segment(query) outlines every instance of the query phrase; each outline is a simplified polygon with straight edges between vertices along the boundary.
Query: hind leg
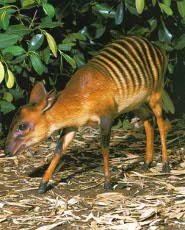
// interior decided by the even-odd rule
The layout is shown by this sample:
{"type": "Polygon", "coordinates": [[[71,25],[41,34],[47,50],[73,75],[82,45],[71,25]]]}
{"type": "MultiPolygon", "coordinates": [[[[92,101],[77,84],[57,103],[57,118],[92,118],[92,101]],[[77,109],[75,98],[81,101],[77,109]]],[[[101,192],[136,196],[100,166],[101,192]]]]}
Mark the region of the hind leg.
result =
{"type": "Polygon", "coordinates": [[[154,125],[152,120],[145,120],[143,124],[144,124],[146,135],[146,149],[145,166],[143,167],[144,172],[145,170],[144,171],[145,167],[146,169],[150,168],[153,161],[154,149],[154,125]]]}
{"type": "Polygon", "coordinates": [[[106,116],[102,117],[101,118],[100,126],[101,136],[101,148],[103,157],[104,165],[104,175],[105,179],[104,186],[105,189],[111,189],[111,176],[109,162],[109,149],[110,137],[111,133],[112,119],[110,117],[106,116]]]}
{"type": "Polygon", "coordinates": [[[151,166],[153,160],[154,150],[154,125],[155,127],[154,121],[154,117],[152,111],[148,108],[149,107],[145,104],[138,109],[134,111],[133,111],[139,118],[143,120],[144,128],[145,128],[146,138],[146,149],[145,164],[143,165],[141,170],[143,171],[147,171],[151,166]]]}
{"type": "Polygon", "coordinates": [[[153,93],[149,101],[149,104],[154,113],[156,117],[159,130],[160,134],[162,150],[162,165],[163,163],[162,171],[166,173],[169,173],[170,171],[169,162],[169,158],[167,150],[166,141],[167,134],[170,127],[169,122],[168,120],[164,120],[163,118],[162,111],[162,107],[161,92],[157,92],[153,93]]]}

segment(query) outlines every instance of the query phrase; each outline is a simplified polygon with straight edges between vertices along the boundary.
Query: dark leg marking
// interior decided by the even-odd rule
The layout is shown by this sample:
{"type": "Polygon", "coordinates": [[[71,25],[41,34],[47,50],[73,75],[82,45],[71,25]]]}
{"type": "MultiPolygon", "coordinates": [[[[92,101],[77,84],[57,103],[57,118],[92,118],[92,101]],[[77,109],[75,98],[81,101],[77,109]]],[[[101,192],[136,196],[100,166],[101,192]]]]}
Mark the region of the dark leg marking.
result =
{"type": "Polygon", "coordinates": [[[101,133],[101,148],[103,157],[104,165],[104,174],[105,178],[104,187],[106,189],[110,189],[111,187],[111,178],[109,162],[109,149],[110,137],[111,133],[112,119],[108,117],[103,117],[102,116],[100,125],[101,133]]]}

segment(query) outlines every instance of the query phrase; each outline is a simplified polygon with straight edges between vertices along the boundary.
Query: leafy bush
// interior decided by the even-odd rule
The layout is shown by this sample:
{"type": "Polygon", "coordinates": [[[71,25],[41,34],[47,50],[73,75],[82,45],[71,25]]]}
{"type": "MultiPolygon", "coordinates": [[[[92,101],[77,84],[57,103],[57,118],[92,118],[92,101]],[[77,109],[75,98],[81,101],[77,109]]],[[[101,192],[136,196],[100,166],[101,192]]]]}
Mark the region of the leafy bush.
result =
{"type": "MultiPolygon", "coordinates": [[[[35,81],[45,81],[48,87],[62,88],[73,72],[79,67],[83,65],[104,45],[108,43],[111,39],[126,35],[138,35],[145,36],[170,53],[169,72],[173,73],[174,66],[178,61],[178,53],[181,53],[180,57],[184,57],[185,37],[184,29],[185,25],[185,0],[179,0],[175,1],[167,0],[128,0],[122,1],[108,0],[110,1],[96,0],[89,1],[81,0],[77,1],[73,0],[54,1],[40,0],[0,0],[0,86],[0,108],[1,114],[6,114],[14,110],[18,102],[23,99],[27,99],[27,95],[35,81]]],[[[171,82],[169,77],[167,83],[171,82]]]]}

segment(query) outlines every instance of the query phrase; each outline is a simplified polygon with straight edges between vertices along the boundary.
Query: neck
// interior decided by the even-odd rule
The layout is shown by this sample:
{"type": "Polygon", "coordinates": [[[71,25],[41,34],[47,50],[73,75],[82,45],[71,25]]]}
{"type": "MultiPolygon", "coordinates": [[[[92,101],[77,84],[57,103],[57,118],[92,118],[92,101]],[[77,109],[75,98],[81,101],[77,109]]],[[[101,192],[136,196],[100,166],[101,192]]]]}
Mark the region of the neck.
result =
{"type": "Polygon", "coordinates": [[[45,112],[45,116],[48,123],[49,129],[48,127],[49,133],[49,135],[58,130],[62,129],[66,127],[77,127],[78,125],[77,123],[80,111],[81,111],[79,99],[73,95],[70,94],[65,92],[65,90],[58,94],[57,99],[53,106],[45,112]]]}

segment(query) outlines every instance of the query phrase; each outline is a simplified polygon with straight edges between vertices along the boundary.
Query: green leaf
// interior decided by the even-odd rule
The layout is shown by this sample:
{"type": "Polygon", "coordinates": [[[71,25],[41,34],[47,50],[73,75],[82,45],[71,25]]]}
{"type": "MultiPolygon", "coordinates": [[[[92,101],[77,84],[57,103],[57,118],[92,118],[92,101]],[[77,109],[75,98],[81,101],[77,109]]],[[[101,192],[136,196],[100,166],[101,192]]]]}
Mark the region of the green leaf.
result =
{"type": "Polygon", "coordinates": [[[181,35],[177,40],[176,38],[174,47],[176,50],[180,50],[184,48],[185,48],[185,34],[181,35]]]}
{"type": "Polygon", "coordinates": [[[18,65],[14,65],[14,71],[16,71],[16,73],[21,74],[22,70],[23,70],[22,66],[18,65]]]}
{"type": "Polygon", "coordinates": [[[7,70],[6,85],[8,89],[9,87],[9,89],[13,87],[15,82],[15,78],[12,72],[8,69],[7,70]]]}
{"type": "Polygon", "coordinates": [[[62,73],[63,69],[63,56],[61,54],[60,59],[60,70],[62,73]]]}
{"type": "Polygon", "coordinates": [[[72,34],[70,34],[64,38],[62,42],[64,43],[68,43],[67,44],[72,42],[76,42],[76,38],[73,32],[72,34]]]}
{"type": "Polygon", "coordinates": [[[133,124],[131,124],[126,118],[123,122],[123,126],[122,124],[123,129],[127,129],[125,130],[132,129],[133,128],[133,124]]]}
{"type": "Polygon", "coordinates": [[[140,16],[139,15],[135,7],[135,3],[134,5],[135,2],[131,0],[132,1],[129,1],[127,0],[125,4],[126,8],[130,11],[130,13],[136,16],[140,16]]]}
{"type": "Polygon", "coordinates": [[[171,8],[167,5],[160,3],[159,4],[160,7],[163,13],[163,10],[166,14],[170,16],[173,15],[173,12],[171,8]]]}
{"type": "Polygon", "coordinates": [[[59,44],[58,46],[59,50],[66,51],[70,51],[72,47],[76,45],[76,44],[71,42],[69,43],[59,44]]]}
{"type": "Polygon", "coordinates": [[[14,56],[14,55],[10,53],[5,53],[7,54],[3,55],[3,59],[7,62],[13,61],[12,60],[14,56]]]}
{"type": "Polygon", "coordinates": [[[129,6],[135,7],[135,0],[125,0],[125,3],[131,5],[129,6]]]}
{"type": "Polygon", "coordinates": [[[1,61],[0,62],[0,84],[4,79],[4,75],[5,77],[4,72],[4,67],[1,61]]]}
{"type": "Polygon", "coordinates": [[[170,7],[171,5],[171,0],[162,0],[162,2],[166,5],[170,7]]]}
{"type": "Polygon", "coordinates": [[[13,101],[13,97],[11,93],[9,92],[5,92],[3,96],[3,100],[4,100],[8,102],[12,102],[13,101]]]}
{"type": "Polygon", "coordinates": [[[106,29],[106,26],[105,26],[101,24],[94,24],[95,28],[96,26],[95,36],[94,34],[94,39],[100,38],[104,33],[106,29]]]}
{"type": "Polygon", "coordinates": [[[68,55],[63,53],[62,55],[65,59],[72,67],[74,70],[76,68],[76,64],[75,60],[68,55]]]}
{"type": "Polygon", "coordinates": [[[170,113],[169,112],[173,114],[175,113],[175,108],[172,101],[167,92],[163,89],[162,94],[162,104],[163,108],[166,113],[170,113]]]}
{"type": "Polygon", "coordinates": [[[53,19],[48,16],[47,16],[41,19],[42,24],[43,23],[52,23],[53,21],[51,20],[53,19]]]}
{"type": "Polygon", "coordinates": [[[51,4],[44,2],[43,1],[42,5],[45,13],[51,18],[53,18],[55,14],[55,10],[53,6],[51,4]]]}
{"type": "Polygon", "coordinates": [[[12,95],[14,99],[15,101],[16,99],[16,101],[24,98],[25,96],[25,91],[21,89],[19,88],[21,87],[19,87],[15,89],[13,88],[8,91],[12,94],[12,95]]]}
{"type": "Polygon", "coordinates": [[[152,31],[156,29],[157,25],[157,19],[156,18],[152,18],[148,20],[149,23],[151,27],[150,31],[152,32],[152,31]]]}
{"type": "Polygon", "coordinates": [[[46,36],[48,44],[54,56],[57,57],[57,47],[56,43],[54,39],[50,34],[45,31],[44,33],[46,36]]]}
{"type": "Polygon", "coordinates": [[[77,49],[73,49],[74,53],[74,58],[78,68],[84,65],[86,62],[85,58],[82,52],[81,52],[77,49]]]}
{"type": "Polygon", "coordinates": [[[35,50],[39,49],[42,44],[43,44],[44,36],[43,34],[38,34],[33,37],[32,38],[29,45],[29,50],[35,51],[35,50]]]}
{"type": "Polygon", "coordinates": [[[0,109],[1,111],[4,115],[16,109],[15,108],[15,107],[12,103],[4,101],[5,100],[0,100],[0,109]]]}
{"type": "Polygon", "coordinates": [[[47,64],[49,63],[50,55],[50,49],[48,45],[44,50],[41,51],[41,57],[43,61],[47,64]]]}
{"type": "Polygon", "coordinates": [[[182,1],[177,1],[177,4],[178,10],[182,18],[185,18],[185,0],[180,0],[182,1]]]}
{"type": "Polygon", "coordinates": [[[20,38],[20,36],[16,35],[11,35],[4,33],[0,33],[0,49],[3,48],[4,48],[14,45],[20,38]]]}
{"type": "Polygon", "coordinates": [[[114,18],[115,16],[115,12],[112,7],[105,3],[98,3],[100,4],[96,4],[92,7],[95,12],[97,12],[103,16],[106,17],[114,18]]]}
{"type": "Polygon", "coordinates": [[[44,65],[43,65],[41,60],[38,55],[31,53],[30,55],[30,59],[33,67],[36,72],[40,75],[43,73],[45,68],[44,65]]]}
{"type": "Polygon", "coordinates": [[[156,4],[156,0],[152,0],[152,6],[155,6],[156,4]]]}
{"type": "Polygon", "coordinates": [[[66,44],[70,44],[68,43],[76,45],[76,40],[82,41],[86,41],[86,37],[83,33],[79,32],[77,33],[72,33],[65,37],[62,42],[64,44],[65,43],[66,44]]]}
{"type": "Polygon", "coordinates": [[[40,23],[38,27],[39,28],[51,28],[60,27],[58,26],[62,27],[63,25],[63,23],[61,22],[42,22],[44,23],[40,23]]]}
{"type": "Polygon", "coordinates": [[[3,2],[1,3],[6,3],[7,4],[16,2],[16,0],[0,0],[3,2]]]}
{"type": "Polygon", "coordinates": [[[170,52],[174,50],[174,48],[166,43],[164,42],[158,41],[154,41],[156,42],[152,42],[164,50],[170,52]]]}
{"type": "Polygon", "coordinates": [[[163,20],[161,18],[161,22],[158,33],[159,39],[160,41],[170,43],[172,38],[172,35],[166,27],[163,20]]]}
{"type": "Polygon", "coordinates": [[[50,48],[47,46],[45,49],[40,52],[41,57],[43,61],[47,64],[49,63],[50,55],[50,48]]]}
{"type": "Polygon", "coordinates": [[[7,13],[10,15],[13,13],[17,13],[17,10],[16,10],[12,8],[6,8],[7,13]]]}
{"type": "Polygon", "coordinates": [[[135,0],[136,8],[138,13],[141,14],[143,12],[145,5],[145,0],[135,0]]]}
{"type": "Polygon", "coordinates": [[[35,0],[22,0],[22,7],[25,8],[29,8],[35,5],[35,0]]]}
{"type": "MultiPolygon", "coordinates": [[[[87,2],[86,4],[80,6],[82,7],[79,9],[80,14],[83,14],[89,12],[89,3],[87,2]]],[[[65,9],[64,9],[63,12],[67,10],[65,9]]]]}
{"type": "Polygon", "coordinates": [[[123,3],[121,0],[120,4],[118,4],[115,15],[115,21],[116,25],[120,25],[122,23],[123,19],[123,12],[124,14],[123,7],[123,3]]]}
{"type": "Polygon", "coordinates": [[[20,63],[24,61],[26,57],[26,55],[21,55],[23,56],[19,56],[15,59],[11,61],[11,64],[16,64],[20,63]]]}
{"type": "Polygon", "coordinates": [[[122,122],[119,118],[119,122],[111,128],[115,129],[113,130],[116,130],[122,127],[122,122]]]}
{"type": "Polygon", "coordinates": [[[168,70],[170,74],[173,74],[174,72],[174,66],[172,64],[168,63],[168,70]]]}
{"type": "Polygon", "coordinates": [[[88,26],[86,26],[81,29],[81,33],[85,35],[87,38],[91,40],[99,38],[103,35],[106,29],[106,26],[102,25],[103,24],[94,23],[88,26]]]}
{"type": "Polygon", "coordinates": [[[27,27],[28,26],[20,25],[12,25],[7,28],[7,33],[10,34],[15,34],[21,36],[27,35],[31,33],[32,31],[33,30],[27,27]]]}
{"type": "Polygon", "coordinates": [[[10,53],[14,55],[14,56],[18,56],[26,52],[25,51],[21,46],[12,46],[5,48],[2,52],[4,56],[6,53],[10,53]]]}
{"type": "Polygon", "coordinates": [[[10,16],[7,12],[7,10],[1,10],[0,13],[0,27],[5,30],[6,30],[9,25],[9,18],[10,16]]]}
{"type": "Polygon", "coordinates": [[[80,33],[73,33],[74,38],[75,38],[80,41],[86,41],[86,36],[83,34],[79,32],[80,33]]]}
{"type": "Polygon", "coordinates": [[[138,26],[133,27],[130,31],[129,29],[128,33],[130,35],[143,35],[147,33],[149,33],[149,29],[144,27],[138,26]]]}

